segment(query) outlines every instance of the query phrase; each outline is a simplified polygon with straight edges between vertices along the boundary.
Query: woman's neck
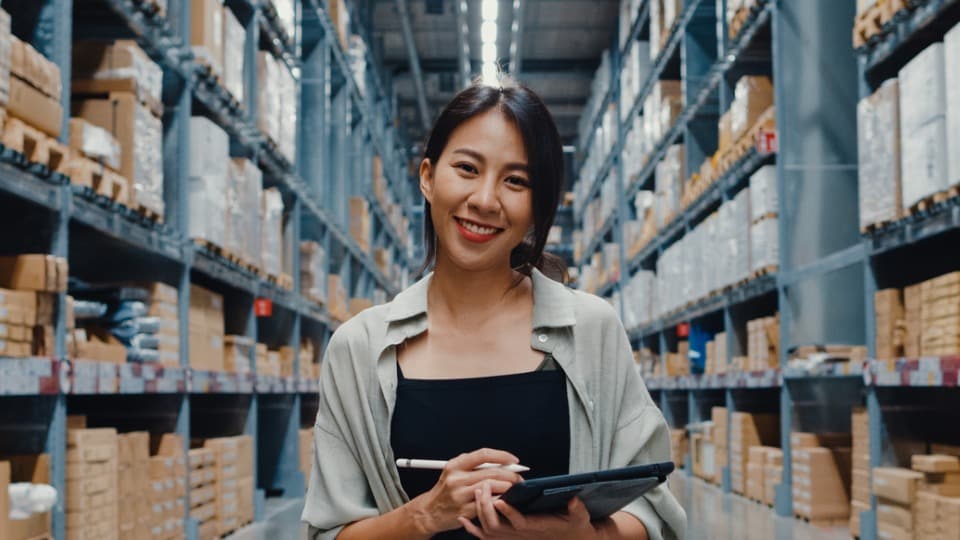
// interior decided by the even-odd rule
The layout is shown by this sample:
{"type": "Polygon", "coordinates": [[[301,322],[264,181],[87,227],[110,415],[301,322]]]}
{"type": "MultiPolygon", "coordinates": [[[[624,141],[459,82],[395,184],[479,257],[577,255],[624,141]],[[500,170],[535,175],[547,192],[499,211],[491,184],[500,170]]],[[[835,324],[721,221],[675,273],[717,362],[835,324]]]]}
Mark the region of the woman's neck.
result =
{"type": "Polygon", "coordinates": [[[438,256],[429,288],[428,307],[434,314],[440,314],[461,324],[470,324],[486,320],[489,314],[501,308],[527,288],[515,286],[520,275],[510,268],[508,264],[481,271],[467,271],[438,256]]]}

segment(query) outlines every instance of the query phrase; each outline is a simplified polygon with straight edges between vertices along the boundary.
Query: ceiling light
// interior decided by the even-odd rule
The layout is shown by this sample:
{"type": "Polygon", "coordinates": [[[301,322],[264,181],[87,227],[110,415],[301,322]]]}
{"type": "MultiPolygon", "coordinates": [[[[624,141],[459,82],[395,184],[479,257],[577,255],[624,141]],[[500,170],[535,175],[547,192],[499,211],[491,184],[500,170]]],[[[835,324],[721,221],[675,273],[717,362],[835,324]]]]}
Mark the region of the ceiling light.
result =
{"type": "Polygon", "coordinates": [[[484,43],[482,47],[482,60],[484,64],[489,63],[495,63],[497,59],[497,45],[494,43],[484,43]]]}
{"type": "Polygon", "coordinates": [[[482,42],[487,43],[495,43],[497,39],[497,25],[495,21],[483,21],[481,28],[481,38],[482,42]]]}
{"type": "Polygon", "coordinates": [[[483,0],[481,9],[482,17],[483,21],[495,21],[498,17],[498,0],[483,0]]]}
{"type": "Polygon", "coordinates": [[[499,69],[495,63],[484,63],[482,67],[482,78],[483,84],[490,86],[499,86],[499,69]]]}

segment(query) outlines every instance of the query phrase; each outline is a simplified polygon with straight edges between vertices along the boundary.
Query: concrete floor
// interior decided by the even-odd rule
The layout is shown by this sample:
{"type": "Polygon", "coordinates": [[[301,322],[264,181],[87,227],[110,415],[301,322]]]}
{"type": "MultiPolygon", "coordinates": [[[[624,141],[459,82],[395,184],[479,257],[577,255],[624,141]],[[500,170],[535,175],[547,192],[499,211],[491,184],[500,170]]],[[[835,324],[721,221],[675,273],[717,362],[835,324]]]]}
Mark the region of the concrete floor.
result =
{"type": "MultiPolygon", "coordinates": [[[[687,540],[850,540],[847,528],[821,528],[793,519],[776,516],[772,509],[735,495],[724,495],[719,488],[699,480],[686,477],[681,470],[671,478],[671,487],[687,511],[688,519],[687,540]]],[[[267,501],[265,520],[246,527],[228,538],[232,540],[293,540],[305,538],[305,529],[299,521],[303,499],[271,499],[267,501]]]]}

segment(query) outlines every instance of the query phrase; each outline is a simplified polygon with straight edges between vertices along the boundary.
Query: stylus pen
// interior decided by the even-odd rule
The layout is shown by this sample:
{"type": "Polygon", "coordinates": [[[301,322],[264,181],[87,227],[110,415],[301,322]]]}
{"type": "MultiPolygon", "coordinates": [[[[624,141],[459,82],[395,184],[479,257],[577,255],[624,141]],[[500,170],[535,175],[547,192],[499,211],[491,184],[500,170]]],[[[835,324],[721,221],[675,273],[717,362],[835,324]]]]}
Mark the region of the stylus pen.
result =
{"type": "MultiPolygon", "coordinates": [[[[444,460],[410,459],[405,458],[396,460],[397,467],[403,468],[442,470],[447,465],[448,461],[444,460]]],[[[502,468],[508,471],[517,473],[528,472],[530,468],[522,465],[516,464],[505,465],[496,463],[484,463],[474,468],[474,470],[480,470],[494,468],[502,468]]]]}

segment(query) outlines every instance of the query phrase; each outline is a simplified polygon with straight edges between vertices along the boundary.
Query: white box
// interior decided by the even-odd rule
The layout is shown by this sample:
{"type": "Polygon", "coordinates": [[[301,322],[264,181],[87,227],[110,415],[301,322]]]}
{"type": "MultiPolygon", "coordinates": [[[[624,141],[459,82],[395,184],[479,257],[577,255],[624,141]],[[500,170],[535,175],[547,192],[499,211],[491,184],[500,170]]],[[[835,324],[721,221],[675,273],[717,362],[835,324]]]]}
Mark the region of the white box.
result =
{"type": "Polygon", "coordinates": [[[925,197],[947,188],[946,173],[946,121],[944,117],[940,117],[910,132],[902,131],[901,141],[902,193],[904,207],[909,207],[925,197]]]}
{"type": "Polygon", "coordinates": [[[946,105],[945,88],[944,43],[934,43],[918,54],[900,70],[898,78],[900,82],[900,101],[901,123],[904,132],[909,132],[937,118],[945,115],[946,105]]]}
{"type": "Polygon", "coordinates": [[[874,223],[896,220],[899,216],[901,208],[901,170],[899,107],[899,85],[897,79],[890,79],[882,84],[874,94],[861,100],[858,106],[858,149],[859,157],[858,172],[860,223],[861,228],[874,223]]]}
{"type": "Polygon", "coordinates": [[[244,83],[243,79],[244,63],[244,54],[246,38],[246,30],[233,13],[232,9],[225,8],[223,20],[223,38],[224,48],[227,52],[224,56],[223,83],[228,92],[241,104],[244,100],[244,83]]]}
{"type": "Polygon", "coordinates": [[[954,185],[960,182],[960,24],[956,24],[944,37],[944,58],[946,102],[947,131],[946,136],[949,163],[948,168],[948,185],[954,185]]]}
{"type": "Polygon", "coordinates": [[[778,213],[778,200],[777,185],[776,166],[772,165],[766,165],[757,170],[750,178],[749,184],[750,198],[750,221],[753,222],[766,215],[778,213]]]}

